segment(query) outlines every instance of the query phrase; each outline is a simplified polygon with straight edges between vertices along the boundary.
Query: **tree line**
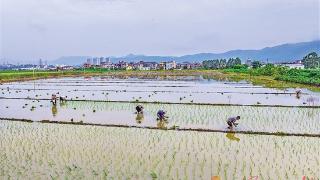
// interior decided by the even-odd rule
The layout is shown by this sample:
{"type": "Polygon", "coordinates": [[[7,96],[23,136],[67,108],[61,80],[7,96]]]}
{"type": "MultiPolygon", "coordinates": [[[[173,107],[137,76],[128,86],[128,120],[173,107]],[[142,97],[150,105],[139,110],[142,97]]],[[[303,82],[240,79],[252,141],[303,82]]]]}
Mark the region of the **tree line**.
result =
{"type": "MultiPolygon", "coordinates": [[[[202,64],[204,69],[219,69],[232,68],[239,69],[248,68],[248,65],[242,64],[241,65],[241,60],[238,56],[237,58],[222,59],[210,60],[206,60],[202,62],[202,64]]],[[[313,69],[320,68],[320,57],[316,52],[312,52],[305,56],[302,61],[303,64],[305,69],[313,69]]],[[[256,60],[251,63],[251,67],[254,69],[259,68],[263,66],[263,62],[259,61],[256,60]]]]}
{"type": "Polygon", "coordinates": [[[279,66],[272,64],[267,64],[262,66],[262,62],[256,61],[252,62],[252,68],[248,68],[248,66],[244,65],[237,65],[231,68],[226,68],[222,71],[228,72],[232,72],[249,74],[255,76],[267,76],[272,77],[277,80],[307,84],[313,85],[320,86],[320,69],[319,65],[320,61],[320,57],[314,52],[312,52],[305,56],[302,61],[304,65],[305,69],[294,69],[296,68],[291,69],[286,66],[279,66]]]}
{"type": "Polygon", "coordinates": [[[236,57],[238,58],[229,58],[228,60],[226,59],[207,60],[202,62],[204,68],[207,69],[219,69],[230,68],[234,67],[238,65],[241,65],[241,61],[240,58],[236,57]]]}

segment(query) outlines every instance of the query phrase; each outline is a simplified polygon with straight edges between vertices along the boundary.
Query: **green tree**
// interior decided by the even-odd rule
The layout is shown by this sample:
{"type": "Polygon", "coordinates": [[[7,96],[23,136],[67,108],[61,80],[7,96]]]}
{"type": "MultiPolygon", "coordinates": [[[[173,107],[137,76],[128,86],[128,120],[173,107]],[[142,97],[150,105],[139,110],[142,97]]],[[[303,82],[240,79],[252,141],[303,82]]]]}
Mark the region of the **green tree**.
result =
{"type": "Polygon", "coordinates": [[[319,58],[316,52],[311,52],[313,53],[310,53],[304,57],[302,61],[304,65],[304,67],[308,69],[311,68],[309,69],[314,68],[320,68],[320,56],[319,58]]]}
{"type": "Polygon", "coordinates": [[[229,68],[234,66],[234,59],[233,58],[229,58],[228,62],[227,62],[226,66],[229,68]]]}
{"type": "Polygon", "coordinates": [[[226,67],[231,68],[237,65],[241,65],[241,61],[240,58],[236,57],[238,58],[233,59],[235,58],[229,58],[228,62],[226,63],[226,67]]]}
{"type": "Polygon", "coordinates": [[[241,60],[238,56],[235,60],[235,64],[233,65],[241,65],[241,60]]]}
{"type": "Polygon", "coordinates": [[[259,61],[253,61],[252,64],[252,68],[255,69],[260,68],[262,65],[263,64],[259,61]]]}
{"type": "Polygon", "coordinates": [[[207,60],[203,61],[202,64],[205,69],[218,69],[231,68],[237,65],[241,65],[241,61],[240,58],[231,58],[227,61],[226,59],[207,60]]]}
{"type": "Polygon", "coordinates": [[[273,64],[268,64],[264,67],[259,69],[261,71],[260,74],[264,75],[269,76],[273,75],[275,68],[273,64]]]}
{"type": "Polygon", "coordinates": [[[219,67],[217,68],[222,69],[227,67],[227,60],[225,59],[221,59],[219,62],[219,67]]]}

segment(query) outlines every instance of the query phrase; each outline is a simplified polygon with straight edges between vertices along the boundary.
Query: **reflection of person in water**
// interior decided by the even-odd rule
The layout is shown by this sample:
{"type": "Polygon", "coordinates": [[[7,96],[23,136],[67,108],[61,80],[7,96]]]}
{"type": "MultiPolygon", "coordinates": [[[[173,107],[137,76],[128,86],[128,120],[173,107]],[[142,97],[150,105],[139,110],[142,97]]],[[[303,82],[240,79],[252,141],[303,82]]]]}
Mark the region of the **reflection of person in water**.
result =
{"type": "Polygon", "coordinates": [[[232,133],[227,133],[226,137],[230,140],[235,141],[240,141],[240,138],[236,137],[235,138],[235,133],[234,132],[232,133]]]}
{"type": "Polygon", "coordinates": [[[67,103],[65,102],[60,102],[60,107],[62,107],[66,106],[67,103]]]}
{"type": "Polygon", "coordinates": [[[142,123],[144,119],[144,115],[142,113],[138,113],[136,117],[136,121],[139,125],[140,124],[142,123]]]}
{"type": "Polygon", "coordinates": [[[56,105],[52,105],[52,110],[51,108],[53,117],[55,117],[57,115],[58,111],[57,110],[57,106],[56,105]]]}
{"type": "Polygon", "coordinates": [[[160,129],[167,129],[167,127],[168,121],[166,120],[157,120],[157,127],[160,129]]]}

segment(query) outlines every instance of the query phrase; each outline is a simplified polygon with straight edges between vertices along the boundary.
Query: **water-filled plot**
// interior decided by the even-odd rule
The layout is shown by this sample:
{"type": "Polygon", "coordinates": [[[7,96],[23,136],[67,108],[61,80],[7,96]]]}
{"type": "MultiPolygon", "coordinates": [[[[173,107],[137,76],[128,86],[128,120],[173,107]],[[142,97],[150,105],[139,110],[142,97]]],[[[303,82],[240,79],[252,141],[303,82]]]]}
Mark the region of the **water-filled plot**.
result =
{"type": "Polygon", "coordinates": [[[52,93],[58,93],[73,100],[119,101],[155,102],[180,103],[205,104],[226,104],[249,105],[265,105],[296,106],[320,106],[319,94],[305,89],[302,90],[303,93],[297,98],[295,89],[286,89],[266,88],[245,82],[232,82],[211,80],[207,80],[200,77],[196,79],[186,80],[182,78],[174,80],[142,79],[134,78],[122,79],[97,77],[88,79],[82,78],[74,78],[52,79],[22,82],[17,82],[0,85],[1,92],[0,97],[13,98],[30,98],[41,99],[50,98],[52,93]]]}
{"type": "Polygon", "coordinates": [[[0,99],[0,109],[2,118],[19,119],[29,119],[35,121],[39,121],[46,120],[64,122],[80,122],[93,124],[112,125],[118,125],[167,128],[174,126],[179,126],[179,128],[201,129],[222,130],[227,130],[226,120],[231,116],[241,116],[240,125],[236,130],[241,131],[268,132],[280,132],[304,134],[320,134],[320,108],[265,107],[247,106],[222,106],[202,105],[180,104],[170,104],[148,103],[143,104],[145,109],[143,114],[135,114],[135,107],[140,103],[114,102],[73,101],[62,102],[54,106],[47,100],[8,99],[0,99]],[[160,109],[165,109],[169,118],[168,122],[162,124],[157,121],[157,111],[160,109]]]}
{"type": "Polygon", "coordinates": [[[205,79],[200,76],[186,77],[180,76],[178,77],[156,78],[141,78],[129,77],[125,78],[109,77],[84,77],[49,79],[31,81],[7,83],[0,85],[0,102],[1,118],[22,119],[28,119],[36,121],[46,120],[55,121],[78,122],[109,125],[122,125],[148,127],[163,126],[167,127],[178,126],[182,128],[193,128],[202,129],[225,130],[227,117],[241,116],[240,125],[236,130],[241,131],[298,133],[319,134],[320,104],[319,100],[320,94],[303,88],[298,96],[295,89],[288,89],[267,88],[249,83],[245,81],[236,82],[222,81],[211,79],[205,79]],[[169,118],[168,123],[160,124],[156,121],[156,114],[159,109],[165,110],[169,118]],[[59,96],[66,97],[67,101],[53,105],[49,102],[52,94],[59,96]],[[145,108],[144,115],[135,115],[135,107],[141,103],[145,108]]]}
{"type": "Polygon", "coordinates": [[[320,166],[319,138],[320,134],[320,94],[303,88],[300,94],[296,94],[297,89],[287,88],[283,89],[258,86],[245,81],[236,82],[222,81],[195,76],[189,77],[177,77],[153,78],[83,77],[50,79],[0,84],[0,175],[0,179],[20,178],[29,179],[140,179],[150,179],[156,177],[160,179],[209,179],[213,176],[218,176],[222,179],[246,179],[254,177],[261,179],[287,179],[318,178],[320,166]],[[226,119],[233,116],[240,116],[239,125],[232,132],[227,129],[226,119]],[[161,109],[167,111],[168,121],[157,121],[156,112],[161,109]],[[68,99],[53,105],[50,101],[52,93],[68,99]],[[139,104],[144,106],[144,114],[135,114],[135,108],[139,104]],[[23,120],[28,122],[14,122],[14,120],[23,120]],[[27,123],[39,121],[46,123],[27,123]]]}

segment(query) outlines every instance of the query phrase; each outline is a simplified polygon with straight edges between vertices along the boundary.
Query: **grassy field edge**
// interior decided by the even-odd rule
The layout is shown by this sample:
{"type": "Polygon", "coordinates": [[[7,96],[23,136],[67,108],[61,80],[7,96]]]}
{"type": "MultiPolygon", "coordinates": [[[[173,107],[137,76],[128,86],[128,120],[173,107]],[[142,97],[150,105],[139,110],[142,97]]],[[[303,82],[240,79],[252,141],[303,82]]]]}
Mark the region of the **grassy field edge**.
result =
{"type": "Polygon", "coordinates": [[[203,76],[203,78],[208,79],[212,78],[221,80],[232,81],[241,81],[243,80],[248,81],[256,85],[262,85],[266,87],[275,88],[306,88],[311,90],[320,92],[320,87],[316,85],[305,84],[278,80],[274,76],[252,75],[245,73],[232,72],[228,72],[221,70],[170,70],[166,71],[162,70],[152,71],[137,71],[115,70],[117,71],[109,70],[103,70],[80,70],[58,71],[0,71],[0,83],[24,81],[52,78],[69,77],[75,77],[82,76],[86,77],[93,76],[98,76],[100,75],[105,76],[128,77],[132,76],[143,77],[149,77],[182,76],[203,76]]]}

